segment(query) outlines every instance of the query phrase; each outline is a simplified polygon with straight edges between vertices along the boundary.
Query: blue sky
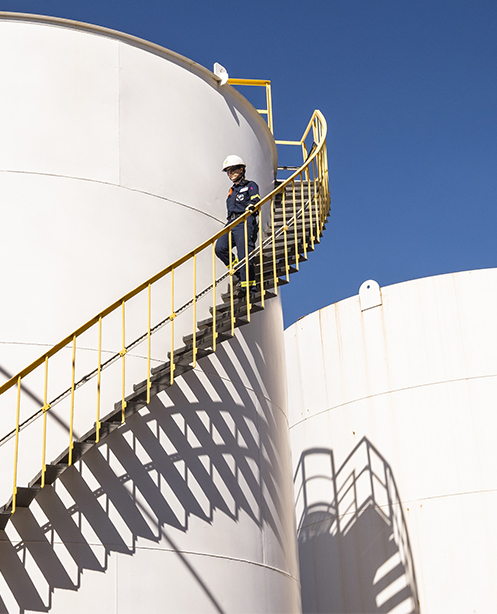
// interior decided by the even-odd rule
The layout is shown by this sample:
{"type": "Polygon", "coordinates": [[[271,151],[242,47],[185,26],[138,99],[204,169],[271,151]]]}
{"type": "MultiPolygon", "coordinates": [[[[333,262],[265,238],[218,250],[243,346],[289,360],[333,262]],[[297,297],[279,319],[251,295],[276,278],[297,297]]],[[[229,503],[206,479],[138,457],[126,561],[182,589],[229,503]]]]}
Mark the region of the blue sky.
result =
{"type": "Polygon", "coordinates": [[[130,0],[15,0],[1,2],[1,10],[45,14],[97,24],[133,34],[172,49],[211,69],[216,60],[225,66],[232,77],[272,79],[276,139],[298,139],[313,110],[318,107],[327,118],[332,212],[322,243],[283,292],[285,325],[326,305],[356,294],[361,283],[371,277],[383,286],[415,278],[497,265],[497,1],[488,0],[253,0],[249,2],[130,0]]]}

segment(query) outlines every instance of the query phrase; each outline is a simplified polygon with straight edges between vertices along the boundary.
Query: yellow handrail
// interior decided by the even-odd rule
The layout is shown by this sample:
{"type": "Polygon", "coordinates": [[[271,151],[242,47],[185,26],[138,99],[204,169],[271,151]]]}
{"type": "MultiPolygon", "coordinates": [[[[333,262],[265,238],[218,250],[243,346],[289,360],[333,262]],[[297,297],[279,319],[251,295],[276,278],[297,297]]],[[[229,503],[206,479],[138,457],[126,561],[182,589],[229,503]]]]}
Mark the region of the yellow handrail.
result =
{"type": "MultiPolygon", "coordinates": [[[[237,225],[249,217],[251,213],[247,212],[198,246],[138,286],[110,305],[62,340],[33,362],[0,386],[0,396],[17,382],[19,377],[22,379],[43,363],[46,358],[50,358],[68,345],[75,337],[79,337],[99,321],[111,313],[147,288],[173,271],[209,246],[216,242],[220,237],[229,232],[237,225]]],[[[308,168],[318,153],[317,149],[304,164],[279,186],[261,200],[254,210],[259,212],[263,205],[271,201],[287,187],[303,170],[308,168]]],[[[324,117],[319,111],[315,111],[300,143],[302,145],[315,117],[320,117],[321,121],[326,125],[324,117]]],[[[172,306],[172,316],[176,315],[172,306]]],[[[308,187],[310,187],[310,181],[308,177],[308,187]]],[[[310,212],[312,217],[312,208],[310,212]]]]}
{"type": "Polygon", "coordinates": [[[266,109],[257,109],[258,114],[267,115],[267,121],[269,129],[273,134],[273,118],[272,107],[271,84],[271,80],[245,79],[229,78],[227,84],[241,86],[251,86],[264,87],[266,91],[266,109]]]}
{"type": "MultiPolygon", "coordinates": [[[[115,355],[122,363],[121,397],[121,422],[126,420],[126,355],[136,343],[147,340],[147,403],[150,399],[152,383],[150,378],[151,336],[158,325],[153,329],[151,323],[152,297],[151,293],[153,284],[171,274],[171,312],[161,324],[169,323],[171,327],[169,372],[170,384],[174,382],[175,361],[174,320],[182,308],[175,307],[175,271],[183,264],[191,261],[193,269],[193,297],[185,306],[193,306],[193,356],[191,362],[196,365],[198,346],[196,327],[197,289],[197,256],[205,250],[210,249],[212,253],[212,284],[201,295],[212,291],[213,317],[213,332],[212,349],[216,349],[217,326],[216,303],[216,289],[222,280],[230,275],[230,328],[233,335],[236,321],[233,297],[233,273],[245,267],[248,281],[248,256],[235,266],[230,262],[229,272],[216,281],[214,246],[218,239],[228,233],[231,242],[231,229],[243,222],[247,244],[247,221],[252,212],[248,211],[198,246],[129,292],[96,315],[0,386],[0,396],[17,384],[17,405],[15,429],[0,441],[0,445],[11,437],[15,437],[14,482],[12,505],[14,511],[17,487],[19,436],[22,429],[40,415],[44,416],[41,486],[45,486],[46,416],[56,402],[70,394],[70,424],[68,465],[72,464],[74,444],[73,426],[75,417],[75,390],[94,376],[97,377],[96,422],[96,440],[100,440],[100,393],[102,372],[114,357],[102,363],[102,326],[106,317],[121,308],[122,322],[122,349],[115,355]],[[72,365],[70,386],[49,403],[47,397],[48,363],[50,359],[70,344],[72,345],[72,365]],[[22,379],[44,365],[44,405],[21,424],[20,417],[22,379]],[[98,324],[98,367],[82,380],[76,381],[77,338],[98,324]],[[126,303],[141,293],[146,294],[147,301],[148,323],[146,333],[133,342],[126,344],[126,303]]],[[[258,213],[267,202],[270,207],[270,231],[265,242],[270,246],[272,275],[265,276],[264,271],[262,223],[259,230],[259,245],[251,256],[255,260],[255,254],[259,251],[261,303],[264,308],[264,290],[272,278],[273,290],[277,293],[280,274],[277,267],[276,242],[283,232],[283,248],[284,276],[289,279],[289,260],[287,232],[292,224],[295,241],[295,261],[298,267],[298,241],[302,242],[305,255],[308,248],[307,237],[310,233],[312,244],[318,239],[329,208],[328,171],[326,156],[326,122],[320,111],[315,111],[300,141],[291,142],[301,146],[305,159],[301,167],[260,201],[254,208],[258,213]],[[277,198],[281,198],[283,203],[283,226],[278,228],[275,219],[275,203],[277,198]],[[285,208],[285,191],[288,186],[292,190],[292,213],[285,208]],[[313,133],[315,145],[308,157],[305,141],[311,129],[313,133]],[[295,204],[295,182],[300,182],[301,208],[297,212],[295,204]],[[304,202],[304,183],[306,183],[308,206],[304,202]],[[306,220],[306,210],[310,216],[306,220]]],[[[251,299],[247,283],[247,315],[250,320],[251,299]]]]}

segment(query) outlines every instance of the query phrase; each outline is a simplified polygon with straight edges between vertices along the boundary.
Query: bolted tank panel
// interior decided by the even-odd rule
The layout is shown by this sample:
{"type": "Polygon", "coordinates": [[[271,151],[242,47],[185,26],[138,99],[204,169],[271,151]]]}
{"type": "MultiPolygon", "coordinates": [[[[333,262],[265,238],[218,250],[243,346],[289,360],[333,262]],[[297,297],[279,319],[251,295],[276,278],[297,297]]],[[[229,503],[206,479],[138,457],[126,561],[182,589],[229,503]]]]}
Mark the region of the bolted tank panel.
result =
{"type": "MultiPolygon", "coordinates": [[[[262,195],[272,190],[277,162],[275,141],[257,111],[231,86],[221,86],[212,73],[189,60],[153,44],[101,28],[51,18],[1,14],[0,19],[0,48],[11,61],[2,65],[0,181],[3,197],[4,237],[1,246],[3,261],[10,263],[3,280],[12,300],[3,302],[0,330],[2,382],[107,305],[211,236],[225,225],[225,198],[230,185],[220,166],[227,153],[241,154],[262,195]]],[[[287,420],[281,305],[275,299],[228,343],[186,375],[91,450],[51,486],[45,487],[29,508],[18,508],[7,526],[0,550],[0,596],[8,611],[86,612],[181,611],[299,612],[300,607],[287,420]]],[[[40,419],[23,431],[19,458],[18,483],[25,486],[40,469],[40,419]]],[[[48,462],[67,447],[68,418],[64,408],[49,412],[48,462]]],[[[3,504],[12,491],[12,440],[0,447],[3,504]]],[[[146,324],[146,303],[137,302],[126,314],[133,335],[142,333],[146,324]]],[[[43,405],[43,391],[28,382],[21,391],[22,412],[43,405]]],[[[176,307],[192,296],[191,270],[185,269],[176,277],[176,307]]],[[[94,392],[76,401],[75,436],[82,435],[94,392]]],[[[140,381],[147,375],[143,351],[128,354],[126,369],[140,381]]],[[[49,377],[51,386],[69,376],[71,347],[49,377]]],[[[198,260],[198,290],[212,281],[211,256],[198,260]]],[[[166,360],[170,340],[165,338],[152,345],[152,366],[166,360]]],[[[120,318],[104,341],[104,352],[120,350],[120,318]]],[[[82,340],[83,364],[91,365],[97,350],[94,337],[82,340]]],[[[177,319],[177,343],[192,327],[191,312],[177,319]]],[[[3,434],[12,429],[12,396],[1,422],[3,434]]],[[[103,415],[119,400],[102,392],[103,415]]],[[[199,301],[197,319],[208,316],[209,303],[199,301]]],[[[158,290],[169,314],[170,288],[158,290]]]]}
{"type": "Polygon", "coordinates": [[[301,319],[286,331],[290,418],[303,606],[303,612],[444,612],[493,611],[497,596],[493,578],[497,570],[497,534],[494,520],[497,486],[495,472],[497,453],[492,437],[497,426],[495,403],[497,396],[497,326],[495,318],[497,268],[420,279],[383,288],[371,280],[362,285],[359,294],[301,319]]]}

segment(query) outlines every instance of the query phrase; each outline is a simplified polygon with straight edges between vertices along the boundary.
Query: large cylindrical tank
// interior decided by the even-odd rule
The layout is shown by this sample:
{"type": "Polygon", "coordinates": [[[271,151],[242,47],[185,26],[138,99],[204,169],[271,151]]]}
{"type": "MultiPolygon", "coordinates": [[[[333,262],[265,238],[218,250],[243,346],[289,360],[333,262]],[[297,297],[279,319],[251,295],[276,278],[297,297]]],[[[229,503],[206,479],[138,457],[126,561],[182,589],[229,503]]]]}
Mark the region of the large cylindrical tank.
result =
{"type": "MultiPolygon", "coordinates": [[[[277,160],[274,139],[257,111],[231,86],[222,86],[211,72],[176,53],[127,35],[66,20],[0,13],[0,50],[7,61],[2,63],[0,174],[3,219],[2,250],[4,299],[0,311],[3,381],[104,307],[218,231],[225,223],[225,198],[230,184],[220,168],[226,155],[234,152],[246,159],[249,177],[258,182],[262,195],[272,190],[277,160]]],[[[282,321],[279,300],[274,300],[231,340],[168,390],[153,398],[151,404],[92,449],[52,486],[44,488],[29,508],[17,508],[0,545],[0,596],[6,611],[95,612],[292,612],[300,610],[287,424],[282,321]]],[[[21,436],[18,482],[21,487],[40,470],[39,443],[23,445],[21,436]]],[[[50,412],[48,424],[57,426],[55,441],[61,453],[67,445],[68,417],[50,412]]],[[[178,273],[175,280],[178,304],[192,294],[192,277],[178,273]]],[[[22,387],[22,407],[41,407],[44,392],[22,387]]],[[[207,267],[198,262],[198,289],[211,282],[210,253],[207,267]]],[[[2,477],[3,499],[12,487],[11,461],[6,461],[2,477]]],[[[151,359],[164,362],[167,348],[159,345],[151,359]]],[[[0,420],[2,435],[13,427],[5,416],[0,420]]],[[[135,355],[128,364],[144,367],[143,356],[135,355]]],[[[80,350],[95,357],[94,344],[80,350]]]]}
{"type": "Polygon", "coordinates": [[[497,426],[497,321],[494,314],[497,297],[497,268],[430,277],[382,288],[374,281],[364,283],[357,295],[302,318],[286,331],[291,441],[294,465],[303,612],[421,612],[425,614],[446,614],[494,611],[497,603],[497,534],[494,517],[497,500],[497,447],[493,439],[497,426]]]}

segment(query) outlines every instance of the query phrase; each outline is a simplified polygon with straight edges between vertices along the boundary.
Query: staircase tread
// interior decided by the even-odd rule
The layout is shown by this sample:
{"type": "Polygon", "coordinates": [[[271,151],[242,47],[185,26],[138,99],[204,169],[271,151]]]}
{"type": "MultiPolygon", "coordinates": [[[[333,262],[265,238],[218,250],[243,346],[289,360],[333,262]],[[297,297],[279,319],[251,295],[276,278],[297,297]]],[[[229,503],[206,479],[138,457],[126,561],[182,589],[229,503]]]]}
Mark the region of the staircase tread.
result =
{"type": "MultiPolygon", "coordinates": [[[[216,305],[216,312],[223,312],[231,310],[231,305],[229,299],[229,292],[228,295],[228,301],[216,305]]],[[[233,304],[235,309],[239,309],[240,306],[246,309],[246,295],[241,297],[234,298],[233,304]]],[[[277,295],[266,288],[264,297],[266,301],[276,297],[277,295]]],[[[252,305],[259,305],[262,299],[260,298],[256,303],[252,303],[252,305]]],[[[212,313],[214,307],[210,307],[210,312],[212,313]]],[[[261,297],[261,292],[257,294],[261,297]]]]}
{"type": "MultiPolygon", "coordinates": [[[[213,325],[213,316],[200,321],[197,323],[197,327],[201,330],[212,327],[213,325]]],[[[231,313],[224,310],[219,313],[216,310],[216,327],[227,318],[231,317],[231,313]]],[[[242,307],[238,307],[237,309],[234,309],[234,316],[237,317],[241,316],[245,316],[247,312],[246,303],[245,301],[242,307]]],[[[264,309],[260,304],[256,303],[251,303],[251,313],[255,313],[264,309]]]]}

